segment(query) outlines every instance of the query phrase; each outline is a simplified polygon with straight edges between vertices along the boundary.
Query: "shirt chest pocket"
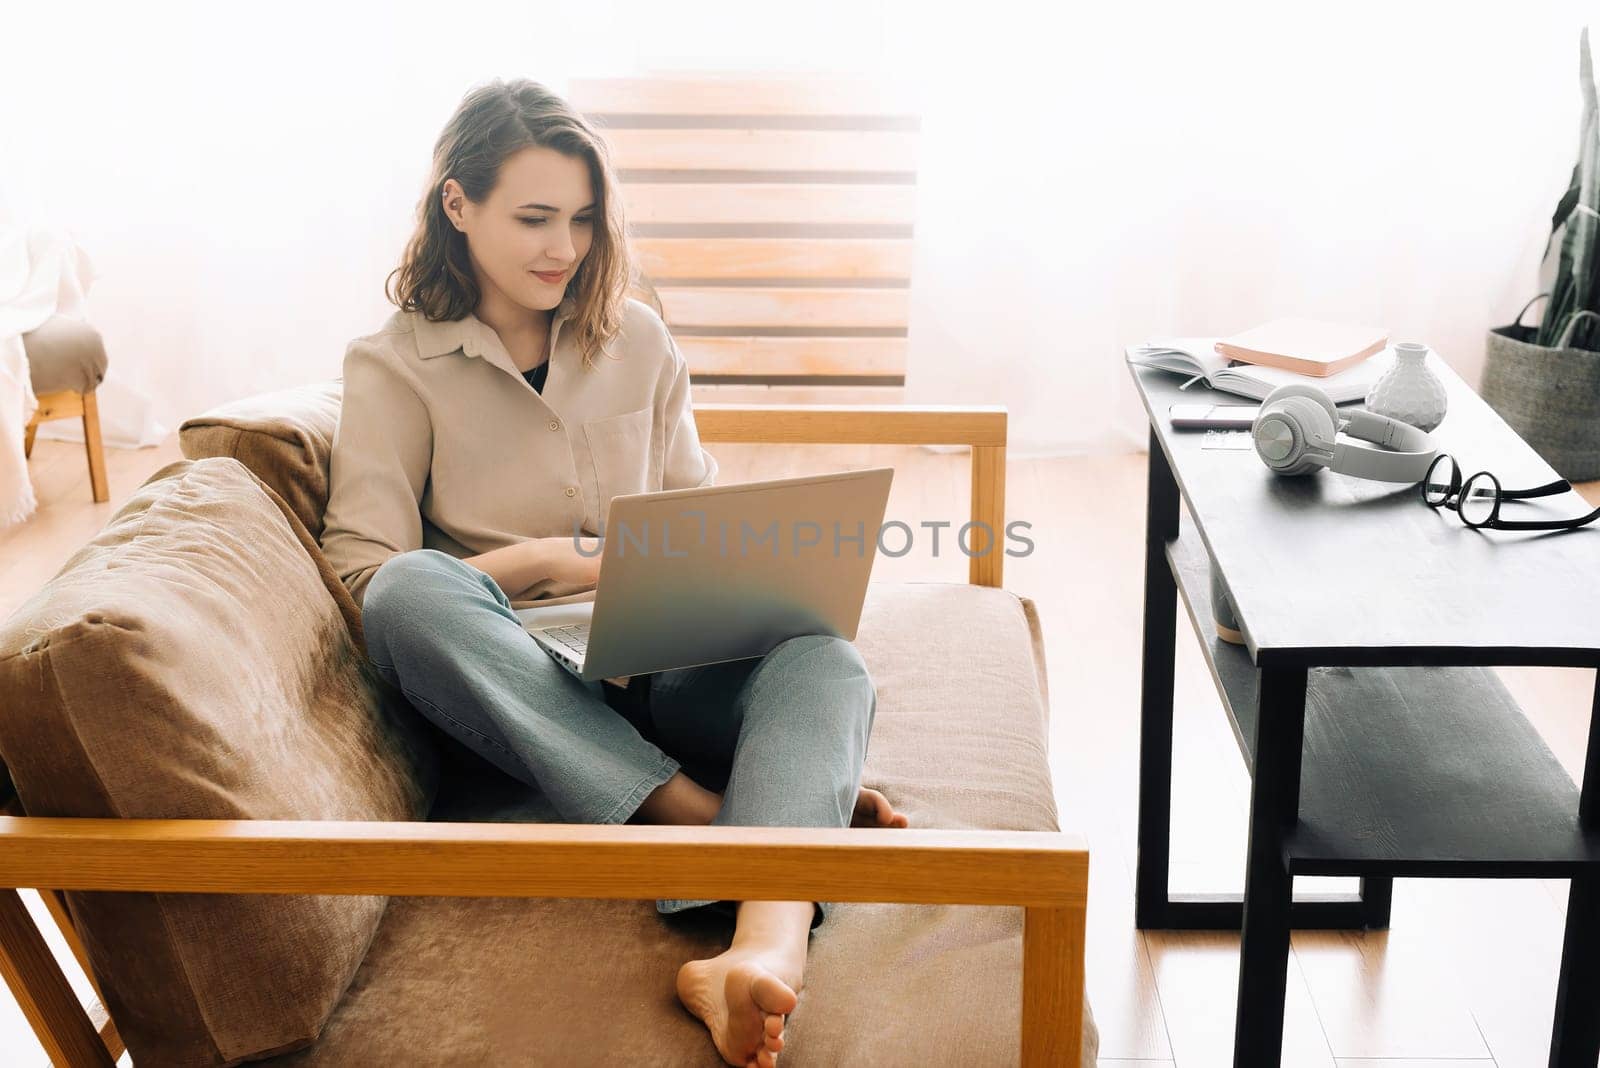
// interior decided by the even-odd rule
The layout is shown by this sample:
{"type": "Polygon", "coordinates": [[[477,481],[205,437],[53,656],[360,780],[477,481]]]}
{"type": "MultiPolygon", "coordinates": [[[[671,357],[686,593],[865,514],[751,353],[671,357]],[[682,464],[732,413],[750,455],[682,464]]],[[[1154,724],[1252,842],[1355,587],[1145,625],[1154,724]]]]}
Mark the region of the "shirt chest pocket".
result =
{"type": "Polygon", "coordinates": [[[648,492],[658,487],[652,485],[652,408],[586,421],[582,427],[589,455],[592,498],[596,505],[599,521],[604,522],[612,496],[648,492]]]}

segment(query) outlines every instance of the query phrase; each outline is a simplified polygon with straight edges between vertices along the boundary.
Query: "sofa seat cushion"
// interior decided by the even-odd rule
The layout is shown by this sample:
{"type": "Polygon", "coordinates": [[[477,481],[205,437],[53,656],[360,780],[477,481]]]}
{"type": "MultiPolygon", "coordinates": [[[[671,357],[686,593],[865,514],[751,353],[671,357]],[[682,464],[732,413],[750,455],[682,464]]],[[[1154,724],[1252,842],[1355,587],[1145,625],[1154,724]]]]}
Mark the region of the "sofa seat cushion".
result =
{"type": "Polygon", "coordinates": [[[22,336],[22,340],[28,361],[32,390],[39,395],[69,390],[84,393],[93,392],[104,378],[108,363],[103,339],[97,330],[85,321],[58,314],[47,320],[36,329],[22,336]]]}
{"type": "MultiPolygon", "coordinates": [[[[726,947],[726,928],[712,918],[665,922],[649,902],[414,897],[393,899],[365,962],[317,1045],[272,1061],[276,1065],[632,1064],[709,1066],[721,1063],[701,1025],[678,1006],[672,982],[684,960],[714,955],[726,947]]],[[[856,641],[875,681],[879,702],[865,775],[920,827],[1056,830],[1057,822],[1047,758],[1041,635],[1031,602],[1002,590],[942,583],[873,584],[856,641]]],[[[780,1062],[788,1068],[849,1065],[1016,1065],[1018,1058],[1021,969],[1021,909],[840,903],[813,938],[806,987],[780,1062]]],[[[552,812],[537,792],[461,752],[448,767],[431,819],[455,821],[548,820],[552,812]]],[[[1086,1010],[1085,1063],[1093,1063],[1097,1040],[1086,1010]]]]}
{"type": "Polygon", "coordinates": [[[182,423],[178,434],[183,455],[191,460],[223,456],[237,459],[285,500],[315,541],[320,538],[329,491],[329,472],[333,437],[339,421],[343,383],[331,381],[272,392],[228,403],[182,423]]]}
{"type": "MultiPolygon", "coordinates": [[[[376,681],[354,641],[338,581],[282,501],[233,459],[174,462],[155,474],[59,572],[0,628],[0,750],[28,816],[117,818],[410,820],[424,818],[433,798],[437,756],[416,713],[376,681]]],[[[365,955],[386,906],[382,897],[68,893],[68,902],[114,1021],[138,1065],[222,1065],[292,1049],[315,1039],[365,955]]]]}

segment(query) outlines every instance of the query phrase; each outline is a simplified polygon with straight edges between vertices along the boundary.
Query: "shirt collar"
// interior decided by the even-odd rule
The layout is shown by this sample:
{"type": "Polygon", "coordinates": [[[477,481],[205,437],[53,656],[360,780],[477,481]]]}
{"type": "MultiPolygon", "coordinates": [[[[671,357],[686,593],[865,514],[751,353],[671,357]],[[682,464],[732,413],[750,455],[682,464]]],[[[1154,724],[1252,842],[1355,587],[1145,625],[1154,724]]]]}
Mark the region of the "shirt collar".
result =
{"type": "MultiPolygon", "coordinates": [[[[473,313],[469,313],[460,320],[431,322],[420,312],[414,312],[413,320],[419,358],[426,360],[460,351],[469,357],[480,358],[500,344],[497,334],[473,313]]],[[[552,324],[570,317],[575,313],[575,299],[569,295],[556,308],[552,317],[552,324]]]]}

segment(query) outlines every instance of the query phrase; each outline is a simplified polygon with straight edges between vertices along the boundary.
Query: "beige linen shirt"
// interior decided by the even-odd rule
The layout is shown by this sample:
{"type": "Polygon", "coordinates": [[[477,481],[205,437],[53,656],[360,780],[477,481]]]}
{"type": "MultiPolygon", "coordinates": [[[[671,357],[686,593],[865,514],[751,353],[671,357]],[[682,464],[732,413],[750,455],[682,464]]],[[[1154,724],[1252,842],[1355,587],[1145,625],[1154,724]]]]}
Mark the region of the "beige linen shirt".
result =
{"type": "MultiPolygon", "coordinates": [[[[609,502],[616,495],[713,484],[718,463],[702,449],[693,418],[687,364],[660,318],[646,304],[629,299],[619,335],[586,367],[573,335],[561,329],[574,310],[570,296],[553,314],[547,352],[550,365],[542,394],[528,385],[494,330],[472,315],[455,322],[430,322],[418,312],[395,312],[377,333],[351,341],[344,359],[342,412],[332,447],[330,496],[320,545],[358,605],[377,567],[397,553],[431,547],[460,559],[540,536],[603,535],[609,502]]],[[[591,598],[594,588],[544,579],[523,590],[504,590],[515,607],[591,598]]]]}

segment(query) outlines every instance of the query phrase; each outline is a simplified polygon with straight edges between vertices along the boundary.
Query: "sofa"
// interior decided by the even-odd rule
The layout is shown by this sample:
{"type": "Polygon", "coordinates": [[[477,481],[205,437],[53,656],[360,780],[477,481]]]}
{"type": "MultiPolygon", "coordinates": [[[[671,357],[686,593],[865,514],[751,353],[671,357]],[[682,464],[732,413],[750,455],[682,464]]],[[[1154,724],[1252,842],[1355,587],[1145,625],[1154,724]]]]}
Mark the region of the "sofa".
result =
{"type": "MultiPolygon", "coordinates": [[[[1046,752],[1048,702],[1042,636],[1033,603],[999,587],[1001,561],[973,559],[974,583],[873,583],[856,639],[880,698],[864,779],[911,817],[911,831],[553,826],[538,791],[471,758],[378,677],[364,657],[359,612],[316,546],[341,386],[335,381],[232,403],[182,425],[183,459],[160,470],[0,630],[0,753],[15,785],[10,817],[0,817],[0,886],[62,889],[58,915],[111,1016],[101,1027],[76,1003],[9,889],[0,892],[0,966],[56,1064],[109,1064],[124,1042],[136,1065],[594,1064],[711,1065],[721,1063],[700,1025],[672,997],[676,965],[723,949],[728,931],[715,916],[663,922],[654,897],[811,898],[842,902],[815,937],[801,1005],[789,1021],[783,1065],[1094,1064],[1098,1041],[1082,987],[1088,854],[1077,837],[1059,833],[1046,752]]],[[[973,445],[974,515],[1003,515],[1003,409],[741,407],[702,405],[695,410],[703,441],[967,443],[973,445]]]]}

